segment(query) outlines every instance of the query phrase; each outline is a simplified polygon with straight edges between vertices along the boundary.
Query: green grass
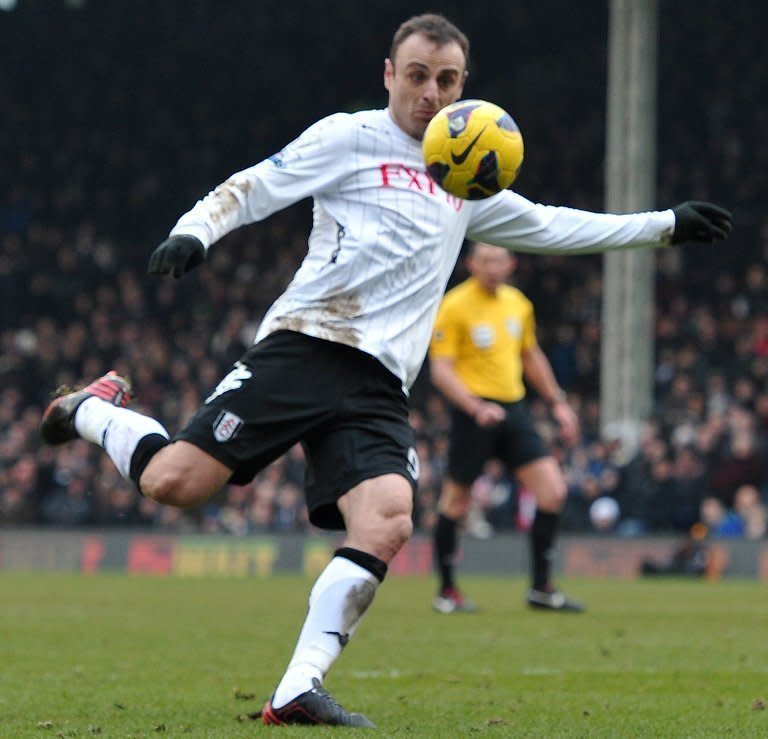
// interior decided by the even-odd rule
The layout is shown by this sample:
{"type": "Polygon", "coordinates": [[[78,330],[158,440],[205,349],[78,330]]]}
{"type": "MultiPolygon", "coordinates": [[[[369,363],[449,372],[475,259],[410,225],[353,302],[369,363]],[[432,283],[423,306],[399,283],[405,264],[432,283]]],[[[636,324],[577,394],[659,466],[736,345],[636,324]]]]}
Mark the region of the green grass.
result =
{"type": "MultiPolygon", "coordinates": [[[[481,614],[442,616],[431,613],[432,580],[393,578],[379,592],[376,603],[325,683],[346,707],[364,712],[379,725],[378,735],[425,737],[768,737],[768,604],[768,590],[758,582],[642,581],[568,581],[568,591],[588,602],[590,611],[582,616],[529,612],[522,605],[523,581],[465,577],[463,587],[485,607],[481,614]]],[[[268,728],[235,717],[258,708],[280,677],[303,619],[310,581],[299,577],[264,579],[187,579],[94,575],[0,574],[0,737],[157,737],[339,736],[339,729],[268,728]]]]}

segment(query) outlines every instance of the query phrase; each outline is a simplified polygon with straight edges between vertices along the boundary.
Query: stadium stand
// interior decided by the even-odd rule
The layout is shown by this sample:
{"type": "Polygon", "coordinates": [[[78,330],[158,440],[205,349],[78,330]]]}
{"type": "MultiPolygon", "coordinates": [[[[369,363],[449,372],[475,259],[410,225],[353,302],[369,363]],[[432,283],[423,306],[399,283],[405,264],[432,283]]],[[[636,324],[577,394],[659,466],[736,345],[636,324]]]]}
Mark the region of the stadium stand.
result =
{"type": "MultiPolygon", "coordinates": [[[[408,11],[405,2],[369,10],[347,1],[301,5],[275,2],[206,2],[65,3],[21,1],[13,13],[0,13],[0,41],[10,62],[0,67],[0,106],[4,112],[0,176],[0,524],[151,527],[159,530],[224,532],[299,531],[309,527],[301,499],[303,458],[297,447],[245,487],[228,487],[203,511],[181,512],[139,497],[102,456],[83,442],[56,449],[40,447],[37,428],[50,391],[113,368],[132,377],[139,403],[174,431],[251,341],[262,313],[292,274],[304,251],[309,212],[306,204],[228,237],[214,249],[208,267],[179,281],[151,279],[145,274],[147,256],[186,208],[250,157],[254,162],[272,153],[321,114],[383,104],[377,85],[384,55],[382,28],[393,28],[408,11]],[[351,43],[360,62],[350,66],[350,46],[328,42],[343,33],[340,19],[360,30],[351,43]]],[[[571,493],[564,523],[572,531],[589,531],[588,507],[593,498],[608,494],[620,502],[619,534],[689,530],[713,498],[744,523],[740,536],[764,537],[768,485],[768,215],[767,94],[759,62],[768,9],[748,3],[729,4],[729,13],[687,13],[685,0],[661,8],[658,204],[669,205],[690,194],[727,205],[736,212],[737,228],[726,246],[657,254],[655,410],[636,451],[598,433],[601,261],[596,257],[521,257],[515,282],[536,304],[542,345],[580,413],[585,437],[576,449],[559,448],[545,406],[534,401],[535,414],[566,469],[571,493]],[[695,64],[677,64],[684,35],[697,40],[695,64]]],[[[517,187],[531,199],[602,210],[606,17],[604,3],[592,0],[551,13],[534,3],[502,7],[491,29],[480,11],[447,1],[443,6],[475,39],[471,95],[502,101],[514,114],[526,137],[526,162],[517,187]],[[581,14],[579,45],[568,34],[575,12],[581,14]],[[547,42],[531,30],[547,26],[547,42]]],[[[415,514],[419,528],[430,529],[445,463],[448,411],[423,374],[414,391],[412,422],[418,433],[422,478],[415,514]]],[[[477,485],[477,534],[526,526],[524,495],[492,465],[477,485]]]]}

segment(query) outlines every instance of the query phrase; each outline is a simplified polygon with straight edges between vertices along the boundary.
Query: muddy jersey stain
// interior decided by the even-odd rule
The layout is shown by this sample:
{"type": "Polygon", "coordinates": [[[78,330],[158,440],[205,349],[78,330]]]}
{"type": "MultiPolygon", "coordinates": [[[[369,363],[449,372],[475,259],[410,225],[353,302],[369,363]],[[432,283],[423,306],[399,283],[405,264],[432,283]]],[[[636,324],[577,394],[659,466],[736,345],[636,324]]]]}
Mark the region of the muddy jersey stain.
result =
{"type": "Polygon", "coordinates": [[[361,330],[349,324],[354,319],[361,316],[361,303],[357,293],[344,293],[316,300],[311,305],[295,309],[290,314],[276,317],[271,322],[273,330],[289,330],[301,333],[308,333],[315,337],[358,348],[362,340],[361,330]]]}
{"type": "Polygon", "coordinates": [[[245,179],[237,179],[231,178],[220,185],[213,191],[211,208],[209,214],[211,222],[218,223],[230,214],[241,207],[241,202],[236,193],[240,193],[243,197],[247,199],[248,193],[253,189],[253,183],[245,179]]]}

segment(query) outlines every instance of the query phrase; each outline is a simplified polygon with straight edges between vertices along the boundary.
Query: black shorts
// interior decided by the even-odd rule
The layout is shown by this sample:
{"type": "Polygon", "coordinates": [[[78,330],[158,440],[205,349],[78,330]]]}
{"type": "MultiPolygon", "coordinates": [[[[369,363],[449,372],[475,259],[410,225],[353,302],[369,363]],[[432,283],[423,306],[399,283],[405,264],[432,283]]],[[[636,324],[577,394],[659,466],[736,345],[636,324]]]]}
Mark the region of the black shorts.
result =
{"type": "Polygon", "coordinates": [[[288,331],[281,331],[270,335],[249,349],[213,391],[177,438],[194,444],[233,470],[231,484],[245,484],[266,466],[300,441],[304,447],[307,461],[305,495],[311,523],[325,529],[344,529],[344,523],[335,501],[360,482],[387,473],[399,473],[416,486],[418,471],[413,434],[408,421],[408,403],[399,379],[372,356],[354,348],[288,331]]]}
{"type": "Polygon", "coordinates": [[[448,470],[452,479],[461,484],[471,484],[481,472],[484,464],[489,458],[499,458],[510,470],[514,470],[534,460],[549,456],[550,453],[534,425],[526,401],[522,400],[512,403],[498,403],[506,409],[506,417],[500,424],[489,428],[479,427],[472,417],[455,408],[452,412],[452,418],[448,470]]]}

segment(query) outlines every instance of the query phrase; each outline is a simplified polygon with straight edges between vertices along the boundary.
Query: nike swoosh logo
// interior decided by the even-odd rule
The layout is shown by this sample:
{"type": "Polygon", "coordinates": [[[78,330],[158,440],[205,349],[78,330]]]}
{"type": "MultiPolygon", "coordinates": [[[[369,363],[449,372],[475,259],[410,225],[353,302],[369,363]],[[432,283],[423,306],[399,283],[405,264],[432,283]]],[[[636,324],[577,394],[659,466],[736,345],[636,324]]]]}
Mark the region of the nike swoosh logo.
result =
{"type": "Polygon", "coordinates": [[[459,165],[463,163],[473,148],[484,131],[485,129],[485,125],[483,128],[462,152],[458,155],[453,153],[451,154],[454,164],[459,165]]]}

